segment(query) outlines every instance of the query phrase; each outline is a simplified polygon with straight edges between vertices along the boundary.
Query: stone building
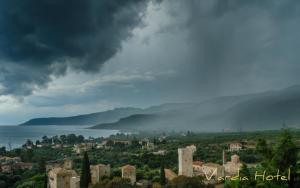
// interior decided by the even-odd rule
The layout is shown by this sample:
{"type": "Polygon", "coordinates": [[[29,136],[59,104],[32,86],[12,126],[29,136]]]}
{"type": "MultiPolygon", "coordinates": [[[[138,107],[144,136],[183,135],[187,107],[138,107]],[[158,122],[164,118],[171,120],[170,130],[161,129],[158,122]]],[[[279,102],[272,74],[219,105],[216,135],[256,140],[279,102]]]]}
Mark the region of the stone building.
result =
{"type": "Polygon", "coordinates": [[[92,184],[96,184],[97,183],[101,180],[101,177],[107,176],[105,177],[110,177],[111,170],[110,165],[98,164],[96,165],[92,165],[90,166],[91,174],[92,184]]]}
{"type": "Polygon", "coordinates": [[[168,153],[167,150],[159,150],[155,152],[152,152],[153,155],[162,155],[163,156],[167,154],[168,153]]]}
{"type": "Polygon", "coordinates": [[[143,142],[142,149],[150,150],[154,150],[155,148],[155,144],[149,141],[144,143],[143,142]]]}
{"type": "Polygon", "coordinates": [[[70,159],[65,159],[64,161],[64,165],[63,165],[65,169],[71,170],[72,168],[73,170],[73,161],[70,159]]]}
{"type": "Polygon", "coordinates": [[[210,178],[210,176],[214,177],[216,180],[220,177],[223,177],[224,175],[224,167],[221,165],[214,163],[204,163],[202,166],[202,173],[203,171],[205,178],[206,176],[206,179],[210,178]]]}
{"type": "Polygon", "coordinates": [[[237,174],[239,169],[241,168],[242,164],[241,162],[240,164],[240,160],[238,155],[235,154],[231,156],[231,161],[230,161],[223,165],[225,169],[225,174],[228,175],[235,175],[237,174]]]}
{"type": "Polygon", "coordinates": [[[12,166],[10,165],[1,165],[0,168],[1,166],[1,170],[0,171],[4,173],[12,173],[12,166]]]}
{"type": "Polygon", "coordinates": [[[230,142],[228,151],[231,152],[240,151],[242,148],[242,144],[240,143],[231,143],[230,142]]]}
{"type": "Polygon", "coordinates": [[[136,182],[136,187],[141,188],[147,188],[151,187],[152,183],[150,180],[147,180],[143,179],[136,182]]]}
{"type": "Polygon", "coordinates": [[[190,149],[192,151],[192,153],[196,152],[197,149],[195,145],[191,145],[186,147],[186,148],[190,149]]]}
{"type": "Polygon", "coordinates": [[[193,170],[194,177],[195,176],[202,175],[203,174],[202,171],[202,165],[205,163],[202,161],[193,161],[193,166],[192,164],[193,170]]]}
{"type": "Polygon", "coordinates": [[[80,154],[87,151],[91,150],[92,148],[90,145],[86,144],[76,144],[78,145],[74,145],[73,150],[76,154],[80,154]]]}
{"type": "Polygon", "coordinates": [[[11,173],[15,170],[23,169],[22,170],[28,169],[32,169],[34,164],[32,163],[26,163],[22,162],[20,157],[12,157],[14,158],[4,156],[0,157],[0,171],[7,173],[11,173]]]}
{"type": "Polygon", "coordinates": [[[19,163],[15,163],[13,166],[14,169],[20,169],[24,170],[29,169],[30,171],[33,167],[34,165],[35,164],[31,163],[17,162],[19,163]]]}
{"type": "Polygon", "coordinates": [[[131,184],[134,185],[136,181],[136,170],[135,166],[128,165],[124,165],[126,166],[123,166],[121,170],[122,170],[122,178],[125,178],[130,179],[131,184]]]}
{"type": "Polygon", "coordinates": [[[217,180],[220,177],[224,176],[224,167],[218,164],[214,163],[205,163],[201,161],[194,161],[193,164],[193,170],[194,176],[202,176],[206,179],[204,180],[213,179],[217,180]]]}
{"type": "Polygon", "coordinates": [[[46,165],[46,172],[48,172],[53,169],[56,168],[61,167],[63,166],[59,163],[56,163],[52,162],[46,165]]]}
{"type": "Polygon", "coordinates": [[[128,140],[113,140],[113,144],[118,144],[131,145],[132,143],[132,141],[128,140]]]}
{"type": "Polygon", "coordinates": [[[74,177],[78,177],[77,173],[73,170],[69,170],[59,167],[57,168],[55,168],[49,171],[48,176],[48,182],[49,188],[77,188],[75,187],[71,187],[76,185],[74,183],[73,181],[74,177]]]}
{"type": "Polygon", "coordinates": [[[71,178],[70,181],[70,188],[80,188],[80,176],[75,176],[71,178]]]}
{"type": "Polygon", "coordinates": [[[179,168],[178,175],[182,175],[190,177],[194,176],[193,175],[193,154],[196,150],[196,147],[194,145],[183,148],[179,148],[178,150],[178,154],[179,168]]]}

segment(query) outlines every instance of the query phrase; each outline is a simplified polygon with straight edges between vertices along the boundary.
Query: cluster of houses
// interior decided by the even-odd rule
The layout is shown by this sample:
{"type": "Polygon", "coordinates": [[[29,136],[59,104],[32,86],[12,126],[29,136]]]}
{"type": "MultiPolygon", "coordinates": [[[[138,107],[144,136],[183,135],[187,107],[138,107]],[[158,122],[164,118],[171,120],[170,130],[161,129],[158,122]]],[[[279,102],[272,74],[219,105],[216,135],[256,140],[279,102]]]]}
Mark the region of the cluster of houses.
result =
{"type": "MultiPolygon", "coordinates": [[[[223,163],[222,165],[215,163],[208,162],[208,163],[201,161],[193,161],[193,155],[196,150],[196,146],[192,145],[184,148],[179,148],[178,151],[178,175],[190,177],[195,176],[203,176],[206,183],[217,183],[225,177],[231,177],[237,174],[242,165],[239,158],[238,154],[233,154],[230,161],[226,161],[226,152],[227,151],[223,150],[223,163]]],[[[242,148],[242,144],[238,143],[230,143],[228,151],[233,152],[239,152],[242,148]]],[[[166,179],[171,180],[178,176],[169,169],[165,169],[166,179]]]]}
{"type": "MultiPolygon", "coordinates": [[[[185,176],[189,177],[198,176],[204,176],[207,183],[217,183],[219,177],[231,176],[235,175],[242,166],[238,154],[231,155],[231,161],[227,161],[226,152],[234,152],[236,153],[242,149],[242,143],[230,143],[227,151],[223,150],[223,163],[222,165],[215,163],[200,161],[193,161],[193,155],[197,149],[195,145],[191,145],[183,148],[178,148],[178,175],[170,169],[164,169],[166,178],[169,182],[178,176],[185,176]]],[[[80,188],[80,177],[77,172],[73,168],[73,161],[67,159],[61,164],[56,161],[46,166],[48,174],[48,188],[80,188]]],[[[112,144],[120,144],[129,145],[134,144],[129,140],[104,140],[100,143],[89,143],[75,144],[73,148],[74,152],[79,155],[94,148],[110,148],[112,144]]],[[[16,169],[33,169],[33,163],[26,163],[22,162],[20,157],[16,157],[12,158],[3,156],[4,157],[0,157],[0,172],[11,173],[16,169]]],[[[97,164],[90,166],[91,174],[91,182],[93,185],[98,183],[104,177],[111,177],[111,166],[108,164],[97,164]]],[[[120,168],[123,179],[124,178],[129,179],[131,184],[139,185],[142,187],[150,182],[144,182],[141,180],[137,182],[136,175],[136,167],[128,164],[120,168]]],[[[155,144],[148,139],[143,139],[138,142],[142,149],[150,151],[155,155],[167,155],[167,150],[161,150],[155,151],[156,147],[155,144]]],[[[31,145],[26,145],[27,149],[31,149],[27,147],[34,147],[31,145]]],[[[35,147],[43,147],[42,145],[38,145],[35,147]]],[[[59,146],[53,145],[55,147],[59,146]]]]}
{"type": "Polygon", "coordinates": [[[0,172],[5,173],[11,173],[15,170],[23,169],[22,170],[28,169],[32,169],[33,167],[33,163],[28,163],[22,162],[20,157],[11,157],[3,156],[1,157],[0,158],[0,172]]]}
{"type": "MultiPolygon", "coordinates": [[[[73,164],[71,160],[65,160],[63,165],[61,166],[56,166],[49,170],[48,175],[48,182],[49,188],[80,188],[80,177],[74,169],[73,171],[73,164]]],[[[93,185],[99,183],[102,177],[109,177],[111,174],[111,169],[110,165],[100,164],[96,164],[98,165],[90,165],[91,177],[91,182],[93,185]]],[[[130,180],[131,184],[135,184],[136,182],[136,170],[135,166],[127,165],[126,165],[121,168],[122,178],[125,178],[130,180]]]]}
{"type": "MultiPolygon", "coordinates": [[[[210,162],[206,163],[202,161],[193,161],[193,155],[196,150],[197,149],[195,145],[191,145],[184,148],[178,148],[178,175],[170,169],[164,169],[165,173],[166,179],[170,181],[180,175],[189,177],[196,176],[202,176],[206,177],[205,181],[208,183],[217,183],[219,177],[232,176],[237,174],[242,165],[237,154],[232,155],[230,161],[226,161],[226,152],[227,151],[223,150],[223,164],[211,163],[210,162]]],[[[47,169],[49,170],[48,175],[49,181],[48,179],[49,188],[80,188],[80,177],[73,168],[73,164],[71,160],[65,160],[63,166],[53,166],[47,169]]],[[[94,184],[98,183],[102,177],[109,177],[111,174],[111,169],[110,165],[100,164],[90,166],[91,174],[91,183],[94,184]]],[[[131,184],[140,185],[142,188],[144,185],[142,181],[137,182],[136,175],[136,167],[128,164],[122,167],[121,168],[122,179],[123,178],[129,179],[131,184]]],[[[238,151],[242,149],[241,145],[236,143],[231,143],[229,147],[228,151],[238,151]]],[[[147,142],[143,145],[148,149],[149,145],[147,142]]],[[[151,150],[155,146],[150,144],[151,150]]],[[[165,154],[163,149],[162,154],[165,154]]],[[[90,146],[85,145],[86,148],[90,146]]]]}
{"type": "MultiPolygon", "coordinates": [[[[63,164],[54,163],[50,165],[47,165],[48,177],[48,182],[49,188],[80,188],[80,177],[77,173],[73,168],[73,164],[71,160],[65,160],[63,164]]],[[[98,183],[102,177],[109,177],[111,174],[111,169],[110,165],[100,164],[90,166],[91,174],[91,182],[93,185],[98,183]]],[[[121,170],[122,178],[129,179],[131,184],[139,185],[142,187],[146,184],[148,184],[148,182],[142,180],[142,181],[137,182],[136,177],[136,167],[128,164],[120,168],[121,170]]],[[[110,148],[109,141],[105,140],[98,144],[94,143],[86,143],[78,144],[74,145],[73,150],[76,154],[81,154],[94,148],[110,148]]],[[[155,144],[148,139],[144,139],[139,141],[139,145],[141,145],[142,149],[149,150],[155,150],[155,144]]],[[[119,140],[111,140],[112,144],[118,144],[131,145],[133,141],[127,140],[119,140]]],[[[152,154],[159,155],[164,155],[168,152],[165,150],[158,150],[152,154]]]]}
{"type": "MultiPolygon", "coordinates": [[[[100,143],[93,143],[91,142],[87,143],[75,144],[73,148],[73,151],[77,154],[81,154],[94,148],[100,149],[101,148],[106,149],[110,149],[111,148],[110,143],[114,145],[117,144],[128,145],[132,145],[132,141],[130,140],[124,140],[116,139],[114,140],[104,140],[100,143]]],[[[138,142],[142,149],[149,150],[154,150],[155,148],[155,144],[148,139],[143,139],[138,142]]],[[[155,153],[158,155],[165,154],[165,151],[160,150],[159,153],[155,153]]]]}

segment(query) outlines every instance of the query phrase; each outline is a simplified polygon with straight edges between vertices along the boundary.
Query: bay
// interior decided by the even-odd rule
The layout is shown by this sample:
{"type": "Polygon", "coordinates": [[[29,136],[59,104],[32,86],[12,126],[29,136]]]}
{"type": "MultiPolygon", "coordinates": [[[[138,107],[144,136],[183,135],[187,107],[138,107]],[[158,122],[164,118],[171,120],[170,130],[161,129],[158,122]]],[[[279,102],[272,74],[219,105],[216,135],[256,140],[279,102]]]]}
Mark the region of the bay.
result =
{"type": "Polygon", "coordinates": [[[87,129],[90,126],[58,126],[52,125],[50,126],[0,126],[0,146],[4,146],[8,149],[11,148],[16,148],[20,147],[25,143],[27,139],[29,139],[35,142],[36,140],[41,139],[44,135],[49,137],[59,135],[57,136],[70,134],[83,135],[85,138],[92,137],[96,138],[101,137],[108,137],[119,132],[119,131],[115,130],[87,129]]]}

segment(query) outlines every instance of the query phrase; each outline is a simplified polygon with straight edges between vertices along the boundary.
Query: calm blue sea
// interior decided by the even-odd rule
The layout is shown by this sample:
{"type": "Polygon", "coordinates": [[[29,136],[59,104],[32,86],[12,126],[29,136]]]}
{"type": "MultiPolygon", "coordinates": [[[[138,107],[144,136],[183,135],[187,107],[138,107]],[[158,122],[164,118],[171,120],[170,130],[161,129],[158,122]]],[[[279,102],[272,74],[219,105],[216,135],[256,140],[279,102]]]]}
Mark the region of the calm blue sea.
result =
{"type": "Polygon", "coordinates": [[[5,146],[8,150],[9,148],[9,142],[11,147],[11,148],[15,148],[19,147],[24,144],[27,139],[31,139],[33,141],[37,141],[35,140],[40,139],[45,135],[49,137],[50,136],[69,134],[73,133],[77,135],[82,135],[87,138],[90,136],[95,138],[100,137],[106,137],[119,132],[116,130],[105,130],[85,129],[89,126],[0,126],[0,146],[5,146]]]}

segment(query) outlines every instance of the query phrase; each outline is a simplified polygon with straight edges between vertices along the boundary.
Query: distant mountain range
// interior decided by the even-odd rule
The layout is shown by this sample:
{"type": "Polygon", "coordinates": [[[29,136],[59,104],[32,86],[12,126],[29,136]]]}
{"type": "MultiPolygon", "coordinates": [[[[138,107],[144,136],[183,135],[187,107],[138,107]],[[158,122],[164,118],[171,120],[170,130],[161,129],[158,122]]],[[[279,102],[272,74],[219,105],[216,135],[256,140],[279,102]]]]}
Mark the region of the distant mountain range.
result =
{"type": "Polygon", "coordinates": [[[167,111],[172,110],[186,106],[189,103],[179,104],[175,104],[169,103],[171,104],[165,104],[157,106],[153,106],[145,109],[137,108],[130,107],[118,108],[111,110],[100,112],[88,114],[74,116],[66,117],[55,117],[39,118],[35,118],[20,124],[21,126],[30,125],[40,126],[51,125],[92,125],[104,123],[108,123],[115,122],[122,118],[127,117],[131,115],[142,113],[146,113],[148,114],[167,111]]]}
{"type": "Polygon", "coordinates": [[[107,123],[111,122],[118,121],[120,118],[129,116],[133,114],[139,113],[141,109],[128,107],[129,108],[117,108],[117,109],[94,113],[90,114],[80,115],[68,117],[56,117],[42,118],[38,118],[32,119],[26,122],[21,124],[22,125],[93,125],[99,123],[107,123]]]}
{"type": "Polygon", "coordinates": [[[174,131],[185,131],[190,130],[210,132],[213,131],[247,131],[273,129],[278,129],[285,125],[291,127],[300,128],[300,86],[294,86],[281,90],[254,94],[220,97],[202,102],[194,103],[174,103],[159,105],[144,109],[136,108],[121,108],[113,110],[91,114],[61,118],[40,118],[30,120],[21,125],[71,125],[94,124],[93,129],[115,129],[129,131],[145,131],[149,130],[174,131]]]}

